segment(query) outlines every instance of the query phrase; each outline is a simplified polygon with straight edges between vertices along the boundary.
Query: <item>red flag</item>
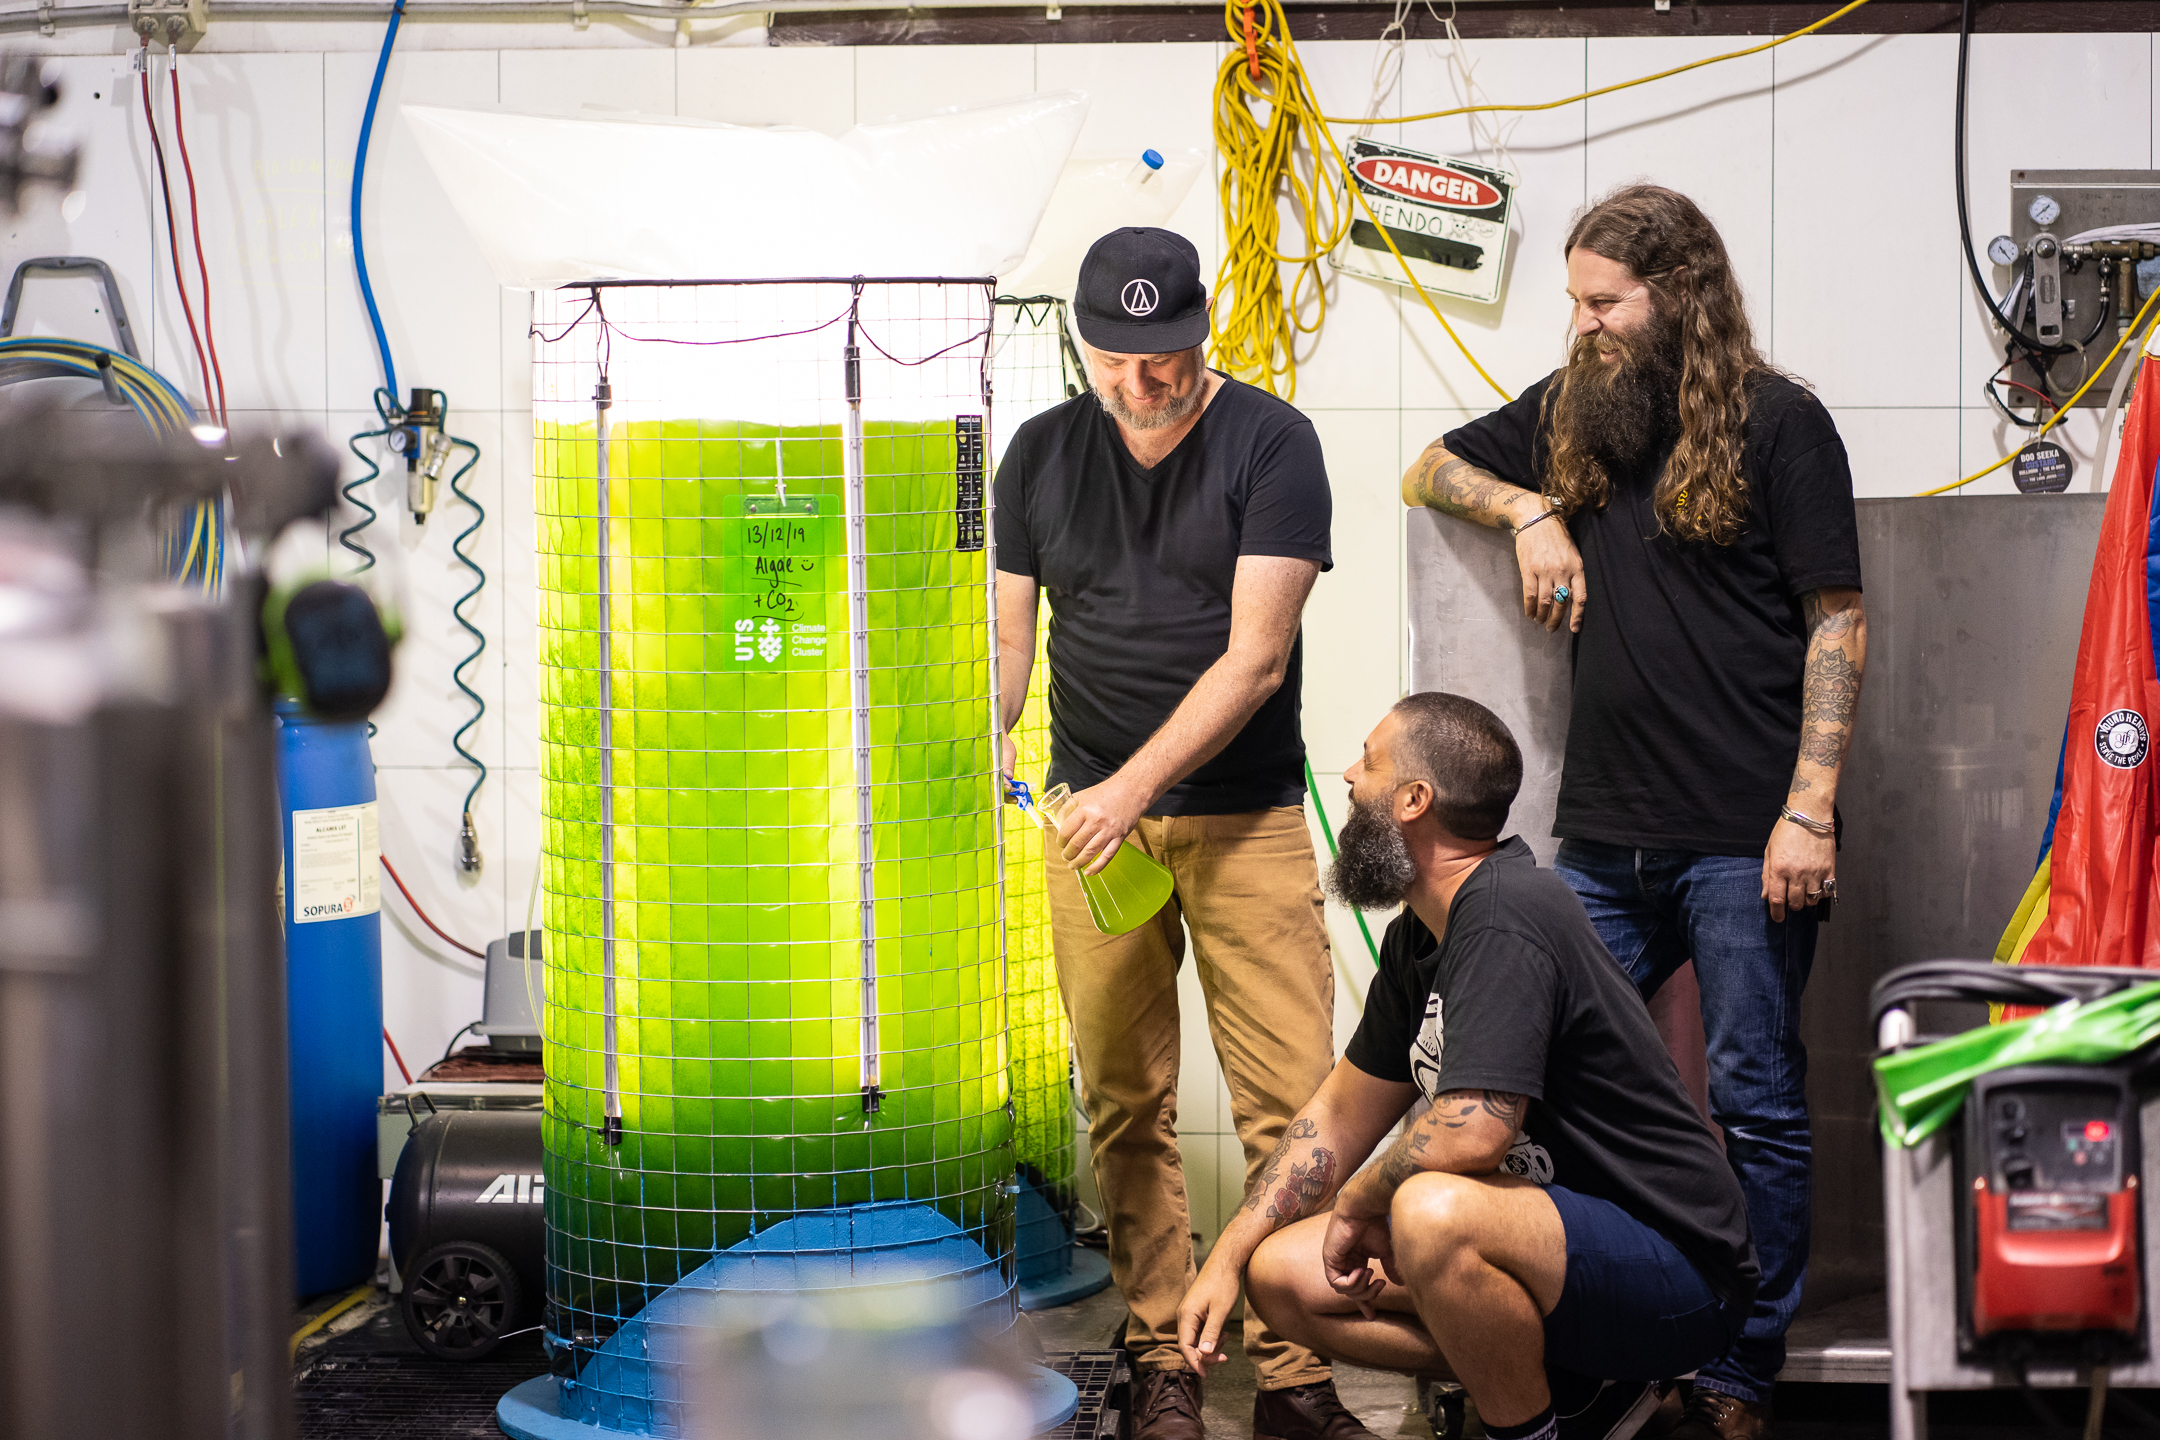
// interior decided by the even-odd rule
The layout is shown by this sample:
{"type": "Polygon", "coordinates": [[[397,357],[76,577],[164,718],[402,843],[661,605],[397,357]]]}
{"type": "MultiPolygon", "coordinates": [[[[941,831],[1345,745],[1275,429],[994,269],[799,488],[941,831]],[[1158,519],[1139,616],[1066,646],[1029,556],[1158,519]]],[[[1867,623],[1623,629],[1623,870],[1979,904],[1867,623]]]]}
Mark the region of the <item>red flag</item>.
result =
{"type": "Polygon", "coordinates": [[[2160,872],[2155,872],[2156,832],[2160,832],[2160,739],[2160,669],[2156,669],[2153,615],[2160,569],[2160,547],[2155,546],[2155,470],[2160,454],[2160,361],[2147,359],[2137,382],[2105,515],[2083,623],[2061,768],[2060,793],[2049,852],[2047,912],[2018,959],[2026,964],[2160,966],[2160,872]]]}

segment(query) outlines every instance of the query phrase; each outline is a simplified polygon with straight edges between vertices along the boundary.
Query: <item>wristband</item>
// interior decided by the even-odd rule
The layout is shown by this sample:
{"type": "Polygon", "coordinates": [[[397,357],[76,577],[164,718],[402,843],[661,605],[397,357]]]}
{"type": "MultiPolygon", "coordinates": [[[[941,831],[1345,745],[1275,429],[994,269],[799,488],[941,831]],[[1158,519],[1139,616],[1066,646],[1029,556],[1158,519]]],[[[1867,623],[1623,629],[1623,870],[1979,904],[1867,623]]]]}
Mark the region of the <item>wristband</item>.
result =
{"type": "Polygon", "coordinates": [[[1818,836],[1835,837],[1835,823],[1817,820],[1812,817],[1796,811],[1789,806],[1781,805],[1781,817],[1818,836]]]}
{"type": "Polygon", "coordinates": [[[1539,514],[1524,522],[1512,528],[1512,535],[1518,537],[1530,528],[1537,524],[1557,517],[1560,512],[1553,509],[1546,509],[1539,514]]]}

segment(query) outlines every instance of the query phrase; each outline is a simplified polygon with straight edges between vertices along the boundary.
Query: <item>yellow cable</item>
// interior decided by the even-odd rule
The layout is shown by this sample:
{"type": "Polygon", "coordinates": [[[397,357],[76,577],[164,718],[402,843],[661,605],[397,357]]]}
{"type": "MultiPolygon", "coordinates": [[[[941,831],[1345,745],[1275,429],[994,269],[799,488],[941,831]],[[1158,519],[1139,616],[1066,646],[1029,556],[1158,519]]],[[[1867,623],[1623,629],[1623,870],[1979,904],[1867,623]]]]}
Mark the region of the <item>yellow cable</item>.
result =
{"type": "Polygon", "coordinates": [[[372,1283],[357,1287],[293,1333],[290,1341],[289,1354],[296,1354],[299,1344],[336,1318],[368,1298],[373,1291],[372,1283]]]}
{"type": "Polygon", "coordinates": [[[1638,78],[1598,88],[1557,100],[1535,104],[1478,104],[1400,117],[1325,117],[1329,125],[1403,124],[1475,113],[1500,112],[1534,112],[1558,108],[1718,63],[1757,54],[1822,29],[1867,4],[1870,0],[1851,1],[1812,25],[1748,48],[1709,57],[1638,78]]]}
{"type": "Polygon", "coordinates": [[[1420,299],[1472,367],[1506,402],[1512,402],[1514,396],[1492,378],[1468,348],[1419,282],[1387,229],[1374,214],[1362,193],[1355,184],[1349,184],[1349,192],[1385,242],[1420,299]]]}
{"type": "MultiPolygon", "coordinates": [[[[2160,291],[2156,291],[2145,303],[2114,347],[2078,388],[2057,407],[2052,418],[2024,443],[2029,444],[2043,438],[2067,416],[2071,408],[2110,366],[2146,317],[2160,298],[2160,291]]],[[[1935,496],[1960,488],[1986,476],[2010,463],[2017,452],[2013,451],[1987,467],[1957,481],[1917,493],[1916,498],[1935,496]]],[[[2160,315],[2155,315],[2141,335],[2138,353],[2141,358],[2156,328],[2160,328],[2160,315]]],[[[2102,436],[2099,443],[2104,448],[2108,437],[2102,436]]]]}
{"type": "Polygon", "coordinates": [[[1349,230],[1349,214],[1324,163],[1329,152],[1341,164],[1307,76],[1291,44],[1281,0],[1256,0],[1249,50],[1242,4],[1226,0],[1225,21],[1232,44],[1215,81],[1214,140],[1224,163],[1219,185],[1227,243],[1216,283],[1210,333],[1217,362],[1229,373],[1289,399],[1295,396],[1296,339],[1319,331],[1327,309],[1321,261],[1349,230]],[[1279,196],[1287,185],[1306,245],[1294,254],[1281,249],[1279,196]],[[1309,280],[1316,307],[1309,323],[1299,318],[1298,307],[1309,280]],[[1300,140],[1311,160],[1311,175],[1300,175],[1295,161],[1300,140]],[[1285,299],[1280,266],[1294,266],[1297,274],[1285,299]],[[1264,123],[1255,113],[1256,104],[1268,109],[1264,123]]]}
{"type": "Polygon", "coordinates": [[[1326,297],[1320,263],[1348,232],[1353,213],[1336,198],[1345,191],[1376,227],[1415,292],[1471,366],[1505,401],[1513,398],[1482,366],[1414,275],[1402,253],[1347,174],[1346,162],[1326,124],[1316,123],[1319,109],[1279,0],[1256,3],[1251,50],[1246,49],[1242,5],[1226,0],[1226,24],[1233,42],[1217,77],[1215,139],[1225,162],[1221,183],[1226,235],[1224,260],[1217,278],[1213,339],[1218,363],[1241,379],[1258,378],[1271,392],[1294,398],[1297,335],[1317,333],[1325,317],[1326,297]],[[1281,252],[1277,192],[1288,183],[1308,247],[1296,255],[1281,252]],[[1298,318],[1298,303],[1309,278],[1317,307],[1309,325],[1298,318]],[[1300,138],[1314,159],[1310,179],[1298,174],[1293,160],[1300,138]],[[1286,303],[1279,266],[1298,268],[1286,303]],[[1264,126],[1252,112],[1256,101],[1271,107],[1264,126]],[[1256,59],[1262,75],[1256,81],[1251,72],[1256,59]]]}

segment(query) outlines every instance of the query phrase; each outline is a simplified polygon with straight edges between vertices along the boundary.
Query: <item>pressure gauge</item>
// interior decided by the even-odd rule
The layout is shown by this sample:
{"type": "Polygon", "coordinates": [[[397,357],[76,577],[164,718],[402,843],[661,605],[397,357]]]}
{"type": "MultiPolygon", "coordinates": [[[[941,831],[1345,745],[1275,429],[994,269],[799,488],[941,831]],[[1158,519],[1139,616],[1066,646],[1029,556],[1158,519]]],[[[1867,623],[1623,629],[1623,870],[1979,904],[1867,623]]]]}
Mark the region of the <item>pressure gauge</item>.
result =
{"type": "Polygon", "coordinates": [[[2019,256],[2020,251],[2018,245],[2007,235],[1995,237],[1987,246],[1987,254],[1994,264],[2007,266],[2015,263],[2019,256]]]}
{"type": "Polygon", "coordinates": [[[2051,196],[2043,194],[2036,197],[2028,206],[2028,214],[2033,223],[2044,228],[2053,224],[2061,215],[2061,204],[2051,196]]]}

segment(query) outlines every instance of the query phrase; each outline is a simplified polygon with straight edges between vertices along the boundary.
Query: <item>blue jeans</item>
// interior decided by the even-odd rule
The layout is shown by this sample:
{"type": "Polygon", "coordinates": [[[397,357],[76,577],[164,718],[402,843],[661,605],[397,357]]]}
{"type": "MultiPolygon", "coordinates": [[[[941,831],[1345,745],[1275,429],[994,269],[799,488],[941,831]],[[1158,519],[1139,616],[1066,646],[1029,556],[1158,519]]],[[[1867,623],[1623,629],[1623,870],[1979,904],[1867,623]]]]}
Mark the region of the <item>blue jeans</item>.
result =
{"type": "Polygon", "coordinates": [[[1684,963],[1693,958],[1702,999],[1711,1108],[1743,1192],[1762,1279],[1754,1306],[1731,1349],[1698,1372],[1697,1384],[1753,1402],[1767,1402],[1785,1358],[1785,1335],[1801,1298],[1810,1241],[1810,1132],[1805,1093],[1806,1055],[1799,1034],[1801,996],[1815,952],[1817,920],[1810,910],[1773,922],[1761,896],[1762,859],[1656,851],[1572,840],[1562,842],[1553,869],[1580,897],[1599,936],[1647,1000],[1684,963]]]}

